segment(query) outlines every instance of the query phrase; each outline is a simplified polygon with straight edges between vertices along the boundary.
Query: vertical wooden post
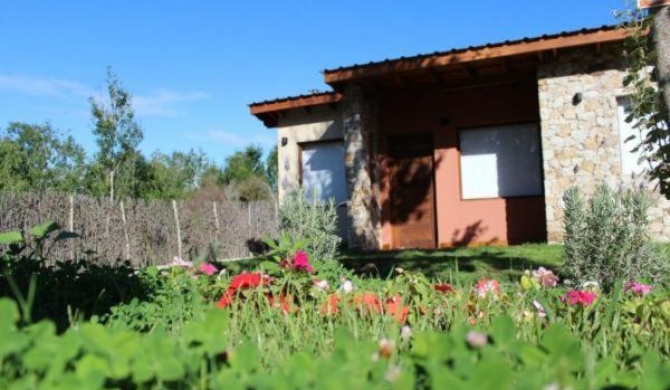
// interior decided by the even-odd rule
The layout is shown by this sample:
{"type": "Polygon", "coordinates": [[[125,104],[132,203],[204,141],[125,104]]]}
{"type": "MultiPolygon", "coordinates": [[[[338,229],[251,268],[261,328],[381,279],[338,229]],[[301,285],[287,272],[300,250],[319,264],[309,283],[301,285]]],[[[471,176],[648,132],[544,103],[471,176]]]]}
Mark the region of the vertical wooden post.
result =
{"type": "MultiPolygon", "coordinates": [[[[74,232],[74,200],[73,195],[69,195],[69,204],[68,227],[68,231],[70,232],[74,232]]],[[[71,261],[75,261],[75,244],[71,242],[70,243],[70,257],[71,261]]]]}
{"type": "Polygon", "coordinates": [[[214,201],[212,202],[213,206],[213,212],[215,221],[215,225],[217,233],[217,237],[218,236],[220,229],[220,225],[218,215],[218,213],[216,201],[214,201]]]}
{"type": "Polygon", "coordinates": [[[131,260],[130,253],[130,248],[129,237],[127,228],[127,224],[125,212],[124,203],[122,199],[119,204],[120,204],[120,208],[123,226],[123,230],[125,243],[125,256],[127,260],[131,260]]]}
{"type": "Polygon", "coordinates": [[[182,239],[181,235],[179,218],[176,200],[172,200],[172,204],[176,226],[177,238],[178,255],[181,260],[182,258],[182,239]]]}

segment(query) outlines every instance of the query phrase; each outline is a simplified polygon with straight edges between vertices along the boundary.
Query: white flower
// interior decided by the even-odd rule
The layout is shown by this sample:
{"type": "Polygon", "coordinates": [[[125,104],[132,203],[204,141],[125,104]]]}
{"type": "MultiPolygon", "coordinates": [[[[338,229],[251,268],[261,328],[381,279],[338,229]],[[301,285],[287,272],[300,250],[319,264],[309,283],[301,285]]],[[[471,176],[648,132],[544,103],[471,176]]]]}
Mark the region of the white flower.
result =
{"type": "Polygon", "coordinates": [[[404,325],[401,329],[401,338],[405,341],[409,340],[409,337],[410,339],[412,335],[412,331],[411,329],[408,325],[404,325]]]}
{"type": "Polygon", "coordinates": [[[346,281],[345,279],[340,289],[340,290],[344,292],[345,293],[350,293],[354,290],[354,286],[352,282],[351,281],[347,279],[346,281]]]}
{"type": "Polygon", "coordinates": [[[320,280],[314,283],[318,290],[326,292],[330,287],[327,281],[325,280],[320,280]]]}
{"type": "Polygon", "coordinates": [[[536,300],[533,300],[533,305],[537,311],[539,317],[546,317],[546,311],[542,305],[536,300]]]}

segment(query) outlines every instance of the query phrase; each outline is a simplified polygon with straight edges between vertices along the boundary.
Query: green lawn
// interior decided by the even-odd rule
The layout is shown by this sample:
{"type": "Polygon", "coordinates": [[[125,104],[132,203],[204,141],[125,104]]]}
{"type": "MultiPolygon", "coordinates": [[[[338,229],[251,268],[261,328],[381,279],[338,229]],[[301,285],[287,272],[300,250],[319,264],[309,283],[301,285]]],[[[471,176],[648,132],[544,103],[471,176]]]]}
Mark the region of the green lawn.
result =
{"type": "Polygon", "coordinates": [[[497,279],[501,281],[512,280],[517,280],[525,269],[536,269],[541,266],[555,270],[560,267],[563,261],[562,245],[527,244],[517,246],[500,247],[459,248],[435,250],[414,250],[369,252],[351,251],[343,252],[339,259],[348,267],[360,273],[384,277],[390,274],[394,268],[399,267],[406,270],[419,271],[431,278],[458,283],[468,283],[484,277],[497,279]]]}

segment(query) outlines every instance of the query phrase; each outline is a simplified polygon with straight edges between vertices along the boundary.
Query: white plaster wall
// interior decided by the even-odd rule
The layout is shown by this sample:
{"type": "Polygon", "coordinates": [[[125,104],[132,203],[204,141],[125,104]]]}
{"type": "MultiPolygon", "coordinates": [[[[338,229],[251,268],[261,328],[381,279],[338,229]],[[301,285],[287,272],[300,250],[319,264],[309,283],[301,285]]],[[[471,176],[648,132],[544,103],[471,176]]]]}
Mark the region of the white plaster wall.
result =
{"type": "Polygon", "coordinates": [[[327,106],[313,108],[308,112],[302,109],[290,110],[285,117],[280,117],[277,134],[279,169],[278,174],[278,185],[280,202],[286,193],[296,190],[300,185],[300,163],[299,159],[300,143],[343,139],[340,111],[327,106]],[[286,136],[287,144],[282,146],[281,141],[286,136]]]}

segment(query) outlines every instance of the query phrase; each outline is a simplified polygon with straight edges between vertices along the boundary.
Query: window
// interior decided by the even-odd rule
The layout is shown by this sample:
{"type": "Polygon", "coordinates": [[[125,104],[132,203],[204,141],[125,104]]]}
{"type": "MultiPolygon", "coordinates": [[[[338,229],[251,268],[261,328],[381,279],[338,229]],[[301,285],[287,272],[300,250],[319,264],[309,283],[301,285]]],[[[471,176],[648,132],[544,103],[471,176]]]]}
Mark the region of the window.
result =
{"type": "Polygon", "coordinates": [[[306,196],[311,200],[313,192],[316,192],[317,198],[321,200],[326,201],[333,198],[337,204],[346,200],[347,196],[344,165],[344,149],[342,141],[337,142],[311,143],[302,144],[301,157],[302,179],[302,185],[305,190],[306,196]]]}
{"type": "Polygon", "coordinates": [[[541,148],[538,125],[532,123],[467,129],[460,130],[461,172],[461,190],[463,199],[493,198],[523,196],[537,196],[543,194],[541,148]]]}

